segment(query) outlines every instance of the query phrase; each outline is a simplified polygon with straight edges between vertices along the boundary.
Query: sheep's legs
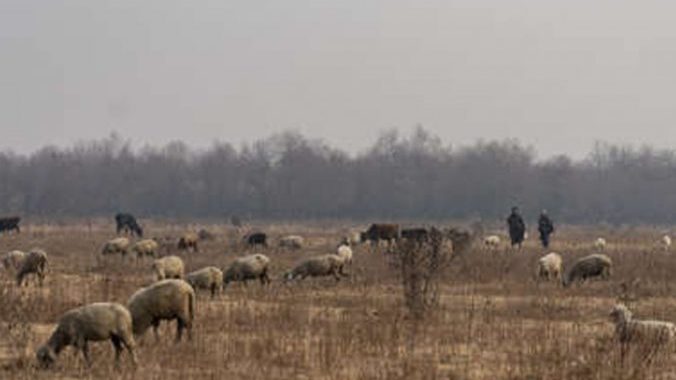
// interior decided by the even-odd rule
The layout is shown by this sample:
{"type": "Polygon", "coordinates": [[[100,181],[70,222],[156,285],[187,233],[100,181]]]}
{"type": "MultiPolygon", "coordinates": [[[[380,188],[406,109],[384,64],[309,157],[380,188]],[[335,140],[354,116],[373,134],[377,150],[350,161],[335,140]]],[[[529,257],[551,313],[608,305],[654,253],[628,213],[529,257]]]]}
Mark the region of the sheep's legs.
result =
{"type": "Polygon", "coordinates": [[[121,339],[118,336],[114,335],[111,338],[112,343],[114,347],[115,353],[115,364],[119,369],[120,359],[120,355],[123,348],[121,343],[121,339]]]}
{"type": "Polygon", "coordinates": [[[87,368],[91,367],[91,361],[88,348],[88,344],[86,340],[82,342],[81,341],[79,345],[86,363],[87,368]]]}
{"type": "Polygon", "coordinates": [[[159,340],[159,332],[158,332],[160,321],[156,319],[152,321],[153,330],[156,341],[157,343],[159,340]]]}

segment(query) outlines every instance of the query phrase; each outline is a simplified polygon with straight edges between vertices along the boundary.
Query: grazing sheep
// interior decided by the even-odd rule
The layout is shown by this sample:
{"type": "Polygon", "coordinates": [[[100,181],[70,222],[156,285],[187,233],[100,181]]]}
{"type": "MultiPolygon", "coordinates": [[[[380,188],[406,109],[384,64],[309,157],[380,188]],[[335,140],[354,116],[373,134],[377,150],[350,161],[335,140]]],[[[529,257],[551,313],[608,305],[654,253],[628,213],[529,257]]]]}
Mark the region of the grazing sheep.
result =
{"type": "Polygon", "coordinates": [[[195,300],[195,292],[191,285],[182,280],[172,279],[167,279],[155,283],[147,287],[137,290],[129,299],[127,305],[133,319],[133,334],[138,337],[143,335],[148,328],[152,325],[156,338],[159,338],[158,331],[159,325],[162,320],[177,320],[177,329],[176,342],[181,340],[183,329],[187,329],[189,339],[192,339],[192,326],[194,318],[195,300]]]}
{"type": "Polygon", "coordinates": [[[328,276],[332,275],[338,281],[343,270],[344,260],[340,256],[333,254],[326,254],[309,258],[296,265],[292,270],[288,271],[285,275],[286,280],[292,280],[298,278],[303,279],[309,276],[312,277],[328,276]]]}
{"type": "Polygon", "coordinates": [[[672,244],[672,240],[669,235],[664,235],[661,239],[661,244],[664,251],[669,251],[670,248],[672,244]]]}
{"type": "Polygon", "coordinates": [[[304,245],[304,241],[303,237],[296,235],[289,235],[281,238],[279,242],[279,246],[282,248],[295,249],[301,249],[304,245]]]}
{"type": "Polygon", "coordinates": [[[350,245],[343,243],[338,246],[336,250],[336,254],[343,259],[345,265],[350,265],[351,267],[353,256],[353,251],[350,245]]]}
{"type": "Polygon", "coordinates": [[[101,252],[103,255],[114,254],[120,253],[122,256],[126,256],[130,243],[129,239],[124,237],[115,238],[110,240],[105,243],[103,247],[101,252]]]}
{"type": "Polygon", "coordinates": [[[247,282],[249,280],[259,279],[262,284],[270,283],[268,272],[270,260],[267,256],[260,254],[252,254],[236,259],[224,273],[223,283],[226,287],[230,282],[239,281],[247,282]]]}
{"type": "Polygon", "coordinates": [[[223,282],[223,272],[218,268],[210,266],[190,273],[186,275],[186,280],[195,290],[200,289],[209,289],[211,292],[211,297],[215,298],[216,292],[222,290],[223,282]]]}
{"type": "Polygon", "coordinates": [[[567,287],[572,283],[576,281],[583,281],[588,278],[599,277],[606,279],[611,275],[612,261],[608,256],[601,254],[593,254],[588,256],[580,258],[572,265],[571,269],[567,272],[563,281],[563,286],[567,287]]]}
{"type": "Polygon", "coordinates": [[[676,335],[676,325],[670,322],[651,320],[640,320],[634,319],[630,310],[623,304],[616,304],[613,308],[609,315],[615,326],[615,334],[622,346],[622,356],[630,343],[639,343],[651,345],[653,349],[657,349],[658,347],[667,343],[673,342],[676,335]]]}
{"type": "Polygon", "coordinates": [[[132,362],[136,367],[135,342],[132,333],[132,318],[130,313],[122,304],[105,302],[90,304],[73,309],[65,313],[60,319],[56,328],[46,343],[37,350],[36,357],[41,365],[48,366],[55,362],[57,356],[66,346],[73,346],[81,351],[88,367],[91,364],[88,348],[88,341],[98,341],[111,340],[115,350],[115,363],[119,365],[119,358],[124,346],[129,353],[132,362]]]}
{"type": "Polygon", "coordinates": [[[184,277],[184,264],[181,258],[176,256],[167,256],[162,258],[161,258],[154,261],[152,267],[157,277],[157,280],[161,280],[169,278],[175,278],[179,279],[184,277]]]}
{"type": "Polygon", "coordinates": [[[490,249],[496,249],[499,247],[501,240],[499,236],[497,235],[489,235],[484,238],[483,241],[484,246],[490,249]]]}
{"type": "Polygon", "coordinates": [[[263,247],[267,247],[267,236],[265,233],[261,232],[255,232],[245,236],[244,239],[249,247],[254,248],[259,245],[263,247]]]}
{"type": "Polygon", "coordinates": [[[19,269],[23,260],[25,259],[26,254],[22,251],[17,250],[13,250],[5,254],[2,259],[2,263],[3,267],[7,270],[11,270],[15,271],[19,269]]]}
{"type": "Polygon", "coordinates": [[[46,268],[48,261],[46,252],[41,249],[34,248],[26,255],[16,275],[16,281],[18,286],[21,286],[25,277],[30,274],[34,274],[38,277],[39,285],[42,286],[46,275],[46,268]]]}
{"type": "Polygon", "coordinates": [[[604,238],[600,237],[596,239],[594,243],[594,248],[601,251],[605,250],[607,246],[607,242],[604,238]]]}
{"type": "Polygon", "coordinates": [[[137,258],[141,258],[144,256],[149,256],[154,257],[159,254],[159,244],[155,240],[151,239],[146,239],[137,242],[132,246],[131,250],[137,254],[137,258]]]}
{"type": "Polygon", "coordinates": [[[537,275],[538,279],[543,279],[550,280],[555,279],[561,281],[562,265],[562,260],[560,255],[554,252],[552,252],[538,259],[538,270],[537,275]]]}
{"type": "Polygon", "coordinates": [[[199,252],[198,243],[199,237],[197,233],[189,232],[180,237],[178,244],[178,250],[191,250],[195,252],[199,252]]]}

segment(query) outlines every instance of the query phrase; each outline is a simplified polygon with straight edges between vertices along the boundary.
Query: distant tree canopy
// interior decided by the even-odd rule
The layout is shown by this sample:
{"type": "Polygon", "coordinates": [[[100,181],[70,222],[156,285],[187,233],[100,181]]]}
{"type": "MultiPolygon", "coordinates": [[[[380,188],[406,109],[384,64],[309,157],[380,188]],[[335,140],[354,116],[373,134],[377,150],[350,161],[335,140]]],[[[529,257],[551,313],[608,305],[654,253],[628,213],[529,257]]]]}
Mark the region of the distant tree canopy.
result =
{"type": "Polygon", "coordinates": [[[308,219],[325,218],[394,219],[503,218],[512,205],[519,205],[525,215],[533,217],[546,208],[557,221],[591,223],[676,223],[676,151],[621,147],[598,143],[585,160],[574,161],[563,155],[538,161],[533,150],[515,141],[481,142],[469,147],[454,149],[422,128],[417,128],[408,136],[401,137],[395,130],[384,133],[369,150],[353,156],[295,132],[286,132],[237,148],[227,143],[216,143],[206,151],[195,151],[178,141],[162,147],[132,149],[130,143],[116,135],[99,141],[79,143],[69,148],[46,147],[28,156],[0,152],[0,213],[45,216],[108,216],[120,211],[132,212],[142,217],[205,217],[226,219],[233,215],[265,219],[308,219]]]}

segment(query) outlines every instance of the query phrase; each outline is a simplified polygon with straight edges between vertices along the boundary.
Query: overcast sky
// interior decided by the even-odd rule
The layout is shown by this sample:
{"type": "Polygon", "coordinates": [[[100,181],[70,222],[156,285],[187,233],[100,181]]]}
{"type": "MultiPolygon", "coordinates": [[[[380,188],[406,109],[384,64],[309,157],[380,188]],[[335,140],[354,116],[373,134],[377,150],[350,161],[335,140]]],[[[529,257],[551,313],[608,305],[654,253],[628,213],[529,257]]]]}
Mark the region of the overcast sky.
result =
{"type": "Polygon", "coordinates": [[[294,129],[353,152],[372,144],[380,132],[393,127],[407,131],[419,123],[451,144],[468,144],[480,139],[516,138],[535,147],[542,157],[564,152],[579,157],[588,152],[595,140],[676,148],[676,5],[675,1],[509,0],[308,0],[304,1],[150,0],[1,0],[0,13],[0,149],[29,152],[47,144],[65,145],[78,140],[106,137],[114,130],[139,145],[180,139],[201,148],[216,139],[235,143],[264,137],[281,130],[294,129]]]}

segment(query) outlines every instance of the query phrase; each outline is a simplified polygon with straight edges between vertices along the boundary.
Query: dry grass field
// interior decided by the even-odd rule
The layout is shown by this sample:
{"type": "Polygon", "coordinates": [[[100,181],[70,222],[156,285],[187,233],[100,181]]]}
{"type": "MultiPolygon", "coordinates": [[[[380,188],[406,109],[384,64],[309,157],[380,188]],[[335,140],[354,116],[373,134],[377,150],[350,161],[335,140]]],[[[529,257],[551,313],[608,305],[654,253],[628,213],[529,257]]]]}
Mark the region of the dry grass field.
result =
{"type": "MultiPolygon", "coordinates": [[[[643,228],[563,227],[554,237],[551,249],[562,254],[565,265],[578,257],[595,252],[591,244],[598,235],[608,239],[607,253],[615,261],[611,281],[594,281],[564,289],[557,284],[534,281],[536,259],[544,253],[532,235],[521,252],[485,250],[478,242],[462,259],[455,260],[442,277],[440,305],[421,322],[410,317],[403,303],[400,279],[381,254],[359,245],[349,277],[339,282],[329,278],[284,283],[280,275],[302,257],[332,251],[342,234],[364,226],[344,223],[288,224],[257,226],[275,239],[289,232],[306,236],[310,245],[300,251],[286,251],[273,247],[260,251],[271,257],[273,283],[265,287],[257,283],[233,285],[213,301],[206,292],[199,294],[192,341],[173,342],[174,324],[162,324],[160,342],[156,342],[150,331],[138,344],[139,367],[134,370],[124,354],[120,371],[114,369],[112,344],[103,342],[90,345],[94,365],[87,369],[79,353],[68,347],[51,370],[37,369],[34,350],[47,339],[60,315],[68,309],[91,302],[112,301],[124,303],[135,290],[153,281],[149,259],[100,257],[101,244],[115,235],[111,222],[88,223],[26,225],[22,234],[0,236],[0,252],[42,246],[49,253],[50,267],[45,286],[16,287],[7,272],[0,272],[0,379],[138,378],[150,379],[676,379],[676,351],[670,346],[649,357],[640,346],[622,360],[607,313],[619,298],[641,317],[676,321],[676,253],[665,253],[656,246],[662,230],[643,228]]],[[[214,240],[201,242],[201,252],[182,254],[189,271],[208,265],[223,267],[246,251],[233,227],[222,225],[193,226],[151,222],[146,223],[146,236],[178,236],[183,232],[204,227],[217,234],[214,240]]]]}

